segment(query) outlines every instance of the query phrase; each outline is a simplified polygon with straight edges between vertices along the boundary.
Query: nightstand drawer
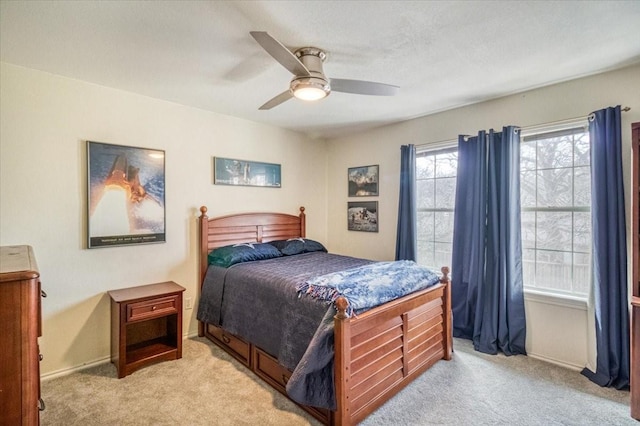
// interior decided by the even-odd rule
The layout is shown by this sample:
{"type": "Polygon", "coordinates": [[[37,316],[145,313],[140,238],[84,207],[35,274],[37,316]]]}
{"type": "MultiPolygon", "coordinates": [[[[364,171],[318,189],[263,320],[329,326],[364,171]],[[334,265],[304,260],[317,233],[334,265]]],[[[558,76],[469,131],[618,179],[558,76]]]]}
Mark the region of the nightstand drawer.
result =
{"type": "Polygon", "coordinates": [[[126,321],[129,322],[165,316],[165,315],[178,312],[178,296],[175,295],[170,297],[166,297],[128,304],[127,307],[127,316],[126,321]]]}

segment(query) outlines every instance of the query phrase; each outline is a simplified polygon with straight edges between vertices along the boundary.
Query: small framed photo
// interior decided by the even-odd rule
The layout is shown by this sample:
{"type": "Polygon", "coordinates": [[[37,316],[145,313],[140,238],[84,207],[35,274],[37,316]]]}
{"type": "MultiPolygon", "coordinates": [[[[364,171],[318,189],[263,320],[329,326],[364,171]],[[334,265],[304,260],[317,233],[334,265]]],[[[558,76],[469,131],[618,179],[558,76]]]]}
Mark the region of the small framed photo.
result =
{"type": "Polygon", "coordinates": [[[281,165],[254,161],[250,161],[218,157],[214,157],[214,184],[221,185],[252,186],[281,188],[281,165]]]}
{"type": "Polygon", "coordinates": [[[353,231],[378,232],[378,201],[367,201],[365,202],[348,202],[348,230],[353,231]]]}
{"type": "Polygon", "coordinates": [[[87,157],[88,197],[87,204],[88,248],[92,248],[157,243],[166,242],[165,223],[165,151],[161,150],[118,145],[87,141],[87,157]]]}
{"type": "Polygon", "coordinates": [[[379,196],[379,165],[370,165],[368,166],[354,167],[348,169],[348,197],[371,196],[379,196]]]}

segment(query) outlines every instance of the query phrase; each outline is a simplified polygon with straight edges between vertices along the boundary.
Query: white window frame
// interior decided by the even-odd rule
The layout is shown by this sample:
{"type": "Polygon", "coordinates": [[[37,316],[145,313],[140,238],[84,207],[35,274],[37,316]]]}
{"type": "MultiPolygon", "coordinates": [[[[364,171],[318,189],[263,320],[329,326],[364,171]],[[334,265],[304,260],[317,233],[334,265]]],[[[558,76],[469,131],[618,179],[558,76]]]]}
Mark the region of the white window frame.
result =
{"type": "MultiPolygon", "coordinates": [[[[457,140],[449,140],[441,142],[417,146],[416,149],[416,157],[423,156],[435,155],[449,151],[457,151],[457,140]]],[[[436,206],[432,208],[421,208],[416,205],[416,216],[425,212],[450,212],[453,214],[455,209],[454,207],[448,208],[438,207],[438,203],[436,199],[436,206]]],[[[419,256],[420,252],[418,248],[418,262],[424,266],[425,266],[438,272],[442,266],[446,266],[451,267],[451,261],[448,262],[442,265],[430,265],[426,263],[423,263],[419,256]]],[[[417,229],[417,234],[418,244],[420,247],[420,229],[417,229]]],[[[419,179],[416,172],[416,187],[418,184],[419,179]]],[[[439,242],[434,239],[433,243],[435,251],[435,245],[439,242]]],[[[434,185],[438,178],[434,176],[434,185]]],[[[455,198],[455,192],[450,195],[455,198]]],[[[416,198],[420,197],[420,195],[416,193],[416,198]]],[[[442,241],[439,243],[448,243],[450,242],[442,241]]],[[[434,252],[434,259],[438,258],[434,252]]],[[[453,204],[455,204],[455,200],[453,200],[453,204]]]]}
{"type": "MultiPolygon", "coordinates": [[[[548,288],[544,288],[528,285],[524,282],[523,290],[527,299],[545,303],[558,304],[564,306],[582,309],[586,305],[589,295],[572,292],[565,292],[548,288]],[[555,300],[557,302],[549,302],[555,300]]],[[[521,141],[531,137],[576,129],[581,128],[588,134],[588,121],[585,119],[567,120],[548,125],[541,125],[521,128],[521,141]]],[[[588,208],[574,206],[566,208],[553,208],[537,207],[533,208],[521,206],[522,213],[529,211],[543,211],[548,210],[572,212],[591,212],[591,203],[588,208]]],[[[525,248],[523,240],[523,253],[525,248]]],[[[575,163],[571,168],[576,168],[575,163]]],[[[571,253],[577,253],[572,250],[571,253]]],[[[573,259],[572,261],[572,270],[573,268],[573,259]]],[[[573,185],[575,189],[575,181],[573,185]]]]}

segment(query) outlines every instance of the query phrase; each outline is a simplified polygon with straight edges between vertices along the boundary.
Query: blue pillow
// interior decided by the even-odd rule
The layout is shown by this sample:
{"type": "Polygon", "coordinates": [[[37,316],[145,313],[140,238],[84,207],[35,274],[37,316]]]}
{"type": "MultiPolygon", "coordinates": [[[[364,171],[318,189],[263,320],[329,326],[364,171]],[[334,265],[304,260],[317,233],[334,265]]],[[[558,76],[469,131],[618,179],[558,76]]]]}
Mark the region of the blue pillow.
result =
{"type": "Polygon", "coordinates": [[[320,243],[314,240],[299,238],[293,238],[295,239],[273,241],[269,243],[275,247],[284,255],[295,255],[303,253],[314,252],[318,251],[327,252],[327,249],[320,243]]]}
{"type": "Polygon", "coordinates": [[[253,243],[245,243],[241,244],[231,245],[218,248],[211,251],[208,256],[208,260],[209,264],[226,268],[237,263],[281,257],[282,253],[273,246],[269,244],[253,243]]]}

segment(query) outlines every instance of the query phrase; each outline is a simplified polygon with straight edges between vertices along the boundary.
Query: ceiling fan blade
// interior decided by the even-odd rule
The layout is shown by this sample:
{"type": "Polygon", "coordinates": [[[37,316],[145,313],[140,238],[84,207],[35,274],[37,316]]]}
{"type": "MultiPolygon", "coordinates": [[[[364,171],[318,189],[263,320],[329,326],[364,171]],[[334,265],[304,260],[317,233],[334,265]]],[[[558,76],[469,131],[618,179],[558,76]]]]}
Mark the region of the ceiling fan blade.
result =
{"type": "Polygon", "coordinates": [[[275,97],[268,101],[259,108],[259,110],[268,110],[279,105],[284,102],[292,98],[293,96],[289,90],[288,90],[284,92],[283,92],[275,97]]]}
{"type": "Polygon", "coordinates": [[[296,76],[310,76],[310,72],[294,54],[281,43],[266,32],[252,31],[250,33],[257,42],[277,61],[293,74],[296,76]]]}
{"type": "Polygon", "coordinates": [[[399,90],[398,86],[391,85],[380,83],[359,80],[341,79],[330,79],[330,85],[332,91],[356,94],[382,96],[393,96],[397,94],[399,90]]]}

